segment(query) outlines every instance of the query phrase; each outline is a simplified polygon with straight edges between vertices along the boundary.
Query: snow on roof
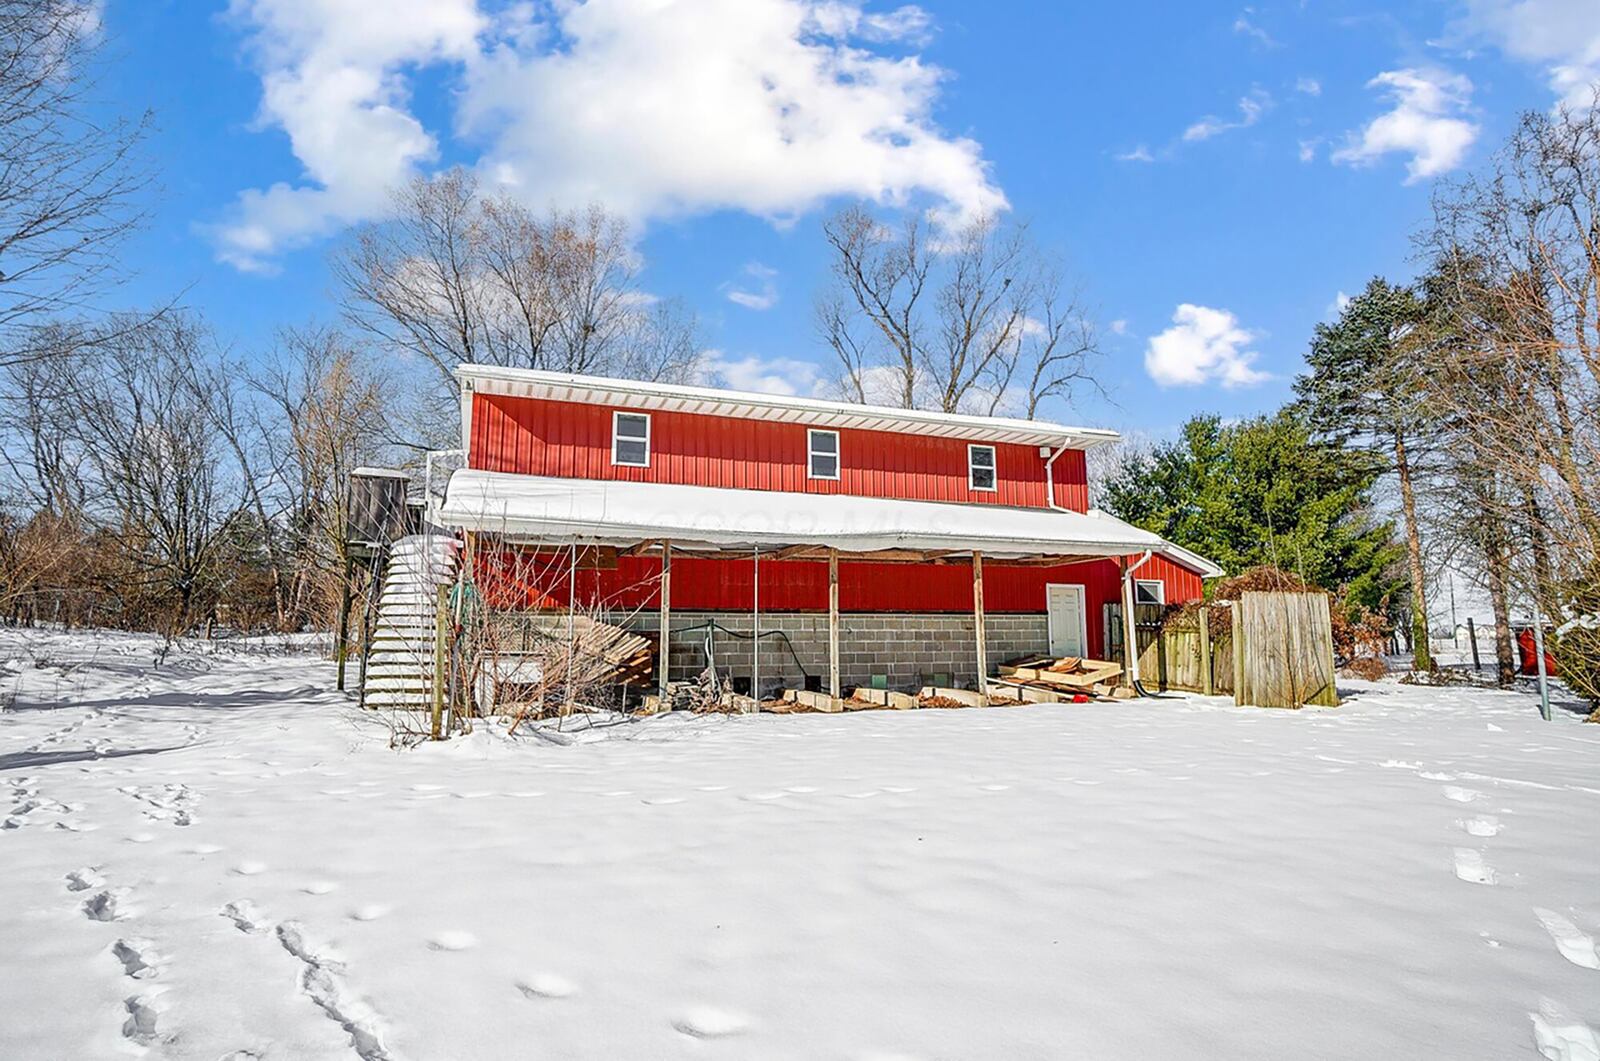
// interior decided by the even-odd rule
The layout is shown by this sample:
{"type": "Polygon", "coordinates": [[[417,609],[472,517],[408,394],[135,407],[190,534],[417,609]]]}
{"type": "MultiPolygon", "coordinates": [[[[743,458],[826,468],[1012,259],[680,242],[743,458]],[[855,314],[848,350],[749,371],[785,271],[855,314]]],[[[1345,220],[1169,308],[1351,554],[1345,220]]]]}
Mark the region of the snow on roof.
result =
{"type": "MultiPolygon", "coordinates": [[[[1044,446],[1088,449],[1120,440],[1119,433],[1106,429],[1071,427],[1040,421],[946,413],[832,401],[821,399],[568,374],[465,363],[454,370],[466,396],[470,391],[647,410],[658,410],[750,418],[818,426],[906,432],[924,435],[1044,446]]],[[[470,417],[470,402],[465,402],[465,416],[470,417]]]]}
{"type": "Polygon", "coordinates": [[[671,540],[676,548],[718,549],[818,545],[856,554],[883,550],[978,551],[1000,559],[1036,556],[1111,557],[1152,550],[1209,576],[1221,572],[1215,565],[1173,546],[1156,535],[1105,514],[791,492],[747,490],[653,483],[554,478],[463,469],[452,475],[438,520],[452,528],[492,532],[552,544],[582,543],[626,546],[649,540],[671,540]]]}

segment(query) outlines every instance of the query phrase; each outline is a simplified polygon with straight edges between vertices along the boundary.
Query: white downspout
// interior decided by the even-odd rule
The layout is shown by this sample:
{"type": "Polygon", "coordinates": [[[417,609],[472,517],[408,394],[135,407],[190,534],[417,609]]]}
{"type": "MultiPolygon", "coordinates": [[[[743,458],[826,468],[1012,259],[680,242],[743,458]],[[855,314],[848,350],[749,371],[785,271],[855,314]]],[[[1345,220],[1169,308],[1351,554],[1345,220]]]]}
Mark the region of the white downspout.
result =
{"type": "Polygon", "coordinates": [[[1053,510],[1065,512],[1069,510],[1057,503],[1054,496],[1053,469],[1053,463],[1071,447],[1071,442],[1063,443],[1061,447],[1048,457],[1045,463],[1047,499],[1047,506],[1053,510]]]}
{"type": "Polygon", "coordinates": [[[1134,582],[1134,575],[1153,555],[1153,550],[1146,550],[1139,561],[1125,569],[1123,580],[1124,637],[1129,668],[1129,679],[1135,690],[1139,688],[1140,677],[1136,630],[1134,582]]]}

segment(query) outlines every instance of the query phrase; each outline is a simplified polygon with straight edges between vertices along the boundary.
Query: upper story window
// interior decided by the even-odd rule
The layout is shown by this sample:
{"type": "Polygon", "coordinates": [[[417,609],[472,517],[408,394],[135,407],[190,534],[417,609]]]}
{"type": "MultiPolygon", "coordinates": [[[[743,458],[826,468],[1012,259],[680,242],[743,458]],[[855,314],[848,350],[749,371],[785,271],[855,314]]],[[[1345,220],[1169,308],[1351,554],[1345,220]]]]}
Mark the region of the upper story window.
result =
{"type": "Polygon", "coordinates": [[[1164,605],[1164,582],[1160,580],[1135,580],[1134,595],[1136,605],[1164,605]]]}
{"type": "Polygon", "coordinates": [[[968,445],[969,473],[969,487],[974,490],[983,491],[996,491],[996,476],[995,447],[990,445],[968,445]]]}
{"type": "Polygon", "coordinates": [[[648,467],[650,455],[650,418],[648,414],[619,412],[613,413],[612,464],[635,467],[648,467]]]}
{"type": "Polygon", "coordinates": [[[813,429],[808,431],[808,477],[814,479],[838,480],[840,476],[839,434],[835,431],[813,429]]]}

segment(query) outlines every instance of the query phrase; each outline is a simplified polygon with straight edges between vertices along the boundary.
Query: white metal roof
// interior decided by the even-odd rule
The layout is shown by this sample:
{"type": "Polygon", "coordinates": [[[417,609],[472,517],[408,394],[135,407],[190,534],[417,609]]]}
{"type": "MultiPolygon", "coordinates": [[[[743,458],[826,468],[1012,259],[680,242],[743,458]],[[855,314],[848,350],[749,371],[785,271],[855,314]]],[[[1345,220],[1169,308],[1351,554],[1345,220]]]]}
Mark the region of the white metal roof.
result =
{"type": "Polygon", "coordinates": [[[463,388],[464,422],[470,415],[469,392],[500,394],[646,410],[660,410],[748,418],[835,428],[854,428],[915,433],[921,435],[1034,445],[1088,449],[1119,440],[1119,433],[1105,429],[1071,427],[1039,421],[945,413],[701,387],[548,372],[465,363],[454,371],[463,388]]]}
{"type": "Polygon", "coordinates": [[[676,548],[720,549],[817,545],[858,553],[897,549],[936,551],[978,551],[997,558],[1052,556],[1089,558],[1122,556],[1149,551],[1166,555],[1208,577],[1221,572],[1215,565],[1170,545],[1158,536],[1102,513],[1082,513],[983,505],[616,481],[554,478],[463,469],[452,476],[438,518],[444,525],[555,545],[575,543],[626,546],[652,540],[671,540],[676,548]]]}

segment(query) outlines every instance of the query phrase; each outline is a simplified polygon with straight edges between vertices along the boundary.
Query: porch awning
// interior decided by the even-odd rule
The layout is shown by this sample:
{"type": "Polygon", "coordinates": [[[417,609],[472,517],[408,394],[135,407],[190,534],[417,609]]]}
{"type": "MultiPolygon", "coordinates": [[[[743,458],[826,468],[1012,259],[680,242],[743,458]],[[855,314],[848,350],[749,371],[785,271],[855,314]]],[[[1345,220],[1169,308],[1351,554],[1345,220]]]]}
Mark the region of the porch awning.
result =
{"type": "Polygon", "coordinates": [[[807,546],[832,547],[849,554],[899,550],[963,552],[977,550],[997,559],[1048,557],[1101,558],[1153,551],[1209,577],[1222,573],[1215,565],[1144,530],[1100,512],[1080,513],[981,505],[633,482],[554,478],[466,469],[453,473],[438,520],[454,529],[499,533],[524,542],[626,546],[653,540],[670,540],[675,549],[710,551],[807,546]]]}

